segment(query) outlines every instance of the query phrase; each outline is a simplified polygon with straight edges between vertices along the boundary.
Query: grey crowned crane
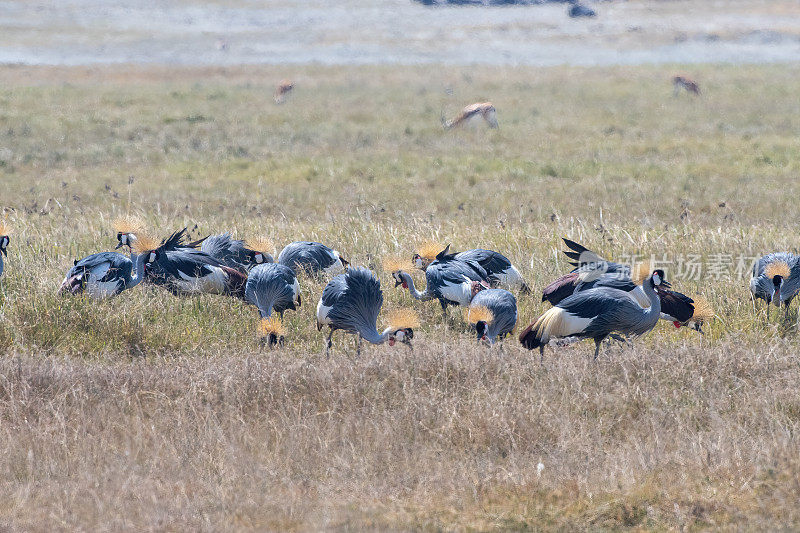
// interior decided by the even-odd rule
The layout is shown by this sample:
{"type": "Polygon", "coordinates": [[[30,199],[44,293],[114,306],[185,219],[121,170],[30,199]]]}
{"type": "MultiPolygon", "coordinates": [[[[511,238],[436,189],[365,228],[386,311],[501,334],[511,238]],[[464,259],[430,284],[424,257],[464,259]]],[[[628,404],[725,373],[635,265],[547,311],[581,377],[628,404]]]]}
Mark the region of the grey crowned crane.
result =
{"type": "Polygon", "coordinates": [[[228,232],[222,234],[205,237],[200,246],[200,250],[217,259],[222,265],[239,271],[245,274],[254,265],[265,263],[275,263],[272,256],[267,250],[269,245],[262,241],[245,241],[232,238],[228,232]]]}
{"type": "Polygon", "coordinates": [[[416,315],[407,310],[401,310],[390,316],[390,325],[381,333],[377,332],[376,322],[383,303],[383,295],[379,281],[371,271],[363,267],[350,268],[343,274],[337,275],[327,284],[319,301],[316,312],[318,331],[327,325],[330,330],[326,345],[326,355],[329,355],[332,344],[332,335],[335,330],[341,330],[358,335],[358,346],[357,353],[360,354],[361,338],[366,339],[369,343],[380,344],[387,342],[392,347],[397,341],[409,345],[414,333],[413,329],[419,325],[416,315]]]}
{"type": "Polygon", "coordinates": [[[411,296],[419,300],[425,300],[438,299],[445,315],[448,305],[468,306],[477,293],[490,287],[490,282],[485,270],[477,263],[473,261],[462,261],[455,259],[454,254],[448,254],[448,247],[437,255],[435,260],[428,266],[425,272],[427,286],[422,293],[417,290],[410,274],[390,263],[385,267],[390,270],[397,286],[402,285],[403,289],[408,289],[411,296]]]}
{"type": "MultiPolygon", "coordinates": [[[[518,289],[524,293],[529,293],[530,289],[519,271],[506,256],[496,251],[483,249],[472,249],[461,252],[455,253],[453,257],[458,260],[478,263],[485,271],[492,285],[518,289]]],[[[412,259],[415,267],[424,271],[435,259],[442,249],[439,244],[427,242],[422,245],[412,259]]]]}
{"type": "Polygon", "coordinates": [[[7,248],[10,243],[10,236],[9,238],[10,228],[6,224],[0,221],[0,276],[2,276],[4,269],[4,257],[7,257],[7,248]]]}
{"type": "MultiPolygon", "coordinates": [[[[650,305],[649,300],[640,282],[630,279],[622,273],[602,274],[597,270],[582,270],[563,275],[543,290],[542,302],[547,301],[553,305],[557,305],[571,295],[594,288],[605,287],[618,289],[628,293],[642,308],[650,305]]],[[[688,326],[702,334],[701,326],[713,317],[713,312],[706,302],[700,307],[696,308],[695,301],[682,293],[658,287],[657,291],[662,308],[661,318],[671,322],[677,327],[688,326]]],[[[649,270],[649,263],[644,263],[639,266],[649,270]]]]}
{"type": "Polygon", "coordinates": [[[763,299],[767,304],[767,318],[769,318],[769,305],[773,304],[779,307],[783,302],[785,310],[785,316],[788,317],[788,310],[791,302],[800,290],[800,256],[784,252],[778,252],[765,255],[754,263],[750,284],[750,288],[753,299],[763,299]]]}
{"type": "Polygon", "coordinates": [[[310,274],[317,274],[321,272],[336,274],[346,269],[348,263],[339,252],[321,243],[304,241],[298,241],[288,244],[280,253],[277,262],[290,268],[296,273],[300,270],[310,274]]]}
{"type": "Polygon", "coordinates": [[[255,266],[250,270],[245,287],[245,299],[257,307],[262,320],[260,330],[263,340],[271,346],[283,343],[284,331],[281,322],[285,310],[296,310],[302,303],[297,279],[295,273],[286,266],[273,263],[265,263],[255,266]],[[280,319],[276,320],[272,317],[273,310],[280,315],[280,319]]]}
{"type": "Polygon", "coordinates": [[[490,128],[498,128],[499,126],[497,119],[496,109],[491,102],[479,102],[464,107],[459,115],[450,120],[446,120],[443,115],[441,119],[444,129],[450,129],[470,123],[477,120],[483,119],[490,128]]]}
{"type": "Polygon", "coordinates": [[[515,328],[518,316],[516,299],[511,292],[501,289],[487,289],[477,293],[470,304],[465,310],[465,318],[467,322],[475,326],[478,340],[494,344],[498,339],[502,339],[515,328]]]}
{"type": "Polygon", "coordinates": [[[160,243],[140,234],[134,245],[139,249],[152,252],[154,259],[148,267],[146,273],[149,281],[157,285],[163,286],[176,295],[187,295],[204,293],[232,295],[244,299],[247,276],[238,271],[223,265],[207,254],[197,249],[181,247],[185,230],[177,231],[160,243]]]}
{"type": "Polygon", "coordinates": [[[598,356],[601,342],[614,332],[629,335],[641,335],[650,331],[657,323],[661,314],[661,303],[655,288],[661,286],[668,287],[662,270],[655,270],[643,283],[644,291],[650,301],[650,306],[644,309],[627,293],[617,289],[605,287],[590,289],[570,296],[546,312],[520,334],[519,339],[522,345],[528,349],[540,348],[540,359],[543,360],[544,348],[551,339],[571,337],[582,338],[592,338],[596,344],[594,359],[598,356]]]}
{"type": "Polygon", "coordinates": [[[76,260],[73,267],[68,272],[60,287],[60,294],[75,294],[84,293],[94,298],[104,298],[116,295],[123,291],[130,289],[142,282],[145,276],[147,262],[155,261],[155,254],[150,252],[135,253],[136,243],[129,258],[117,252],[103,252],[90,255],[80,260],[76,260]]]}

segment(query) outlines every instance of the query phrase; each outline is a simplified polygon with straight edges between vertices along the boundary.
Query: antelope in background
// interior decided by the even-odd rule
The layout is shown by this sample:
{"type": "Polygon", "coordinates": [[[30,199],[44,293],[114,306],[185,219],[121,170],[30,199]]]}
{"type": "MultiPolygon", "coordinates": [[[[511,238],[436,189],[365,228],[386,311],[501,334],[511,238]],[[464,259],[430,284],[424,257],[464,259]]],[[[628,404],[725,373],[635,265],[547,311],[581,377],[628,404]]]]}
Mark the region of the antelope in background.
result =
{"type": "Polygon", "coordinates": [[[674,91],[674,96],[677,97],[683,88],[687,93],[692,93],[698,96],[702,93],[700,93],[699,85],[693,80],[687,77],[681,76],[675,76],[672,81],[673,81],[674,91]]]}
{"type": "Polygon", "coordinates": [[[278,85],[275,90],[274,96],[274,100],[276,104],[282,104],[285,100],[286,96],[293,90],[294,85],[291,80],[283,79],[278,85]]]}
{"type": "Polygon", "coordinates": [[[474,119],[481,117],[488,123],[490,128],[498,128],[499,126],[496,115],[496,110],[491,102],[482,102],[469,105],[464,108],[458,116],[448,121],[442,115],[442,122],[445,129],[450,129],[464,124],[470,122],[474,119]]]}

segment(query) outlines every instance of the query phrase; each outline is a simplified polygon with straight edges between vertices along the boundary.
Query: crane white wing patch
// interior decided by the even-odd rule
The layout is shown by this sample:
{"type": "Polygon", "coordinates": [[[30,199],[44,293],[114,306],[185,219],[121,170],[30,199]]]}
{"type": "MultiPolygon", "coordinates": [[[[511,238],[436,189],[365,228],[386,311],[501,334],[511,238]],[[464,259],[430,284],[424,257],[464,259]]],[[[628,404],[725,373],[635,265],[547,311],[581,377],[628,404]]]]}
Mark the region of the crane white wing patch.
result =
{"type": "Polygon", "coordinates": [[[444,282],[439,289],[440,294],[448,301],[455,302],[462,306],[466,306],[470,303],[472,294],[470,284],[465,282],[457,283],[445,281],[444,282]]]}
{"type": "Polygon", "coordinates": [[[318,303],[316,313],[318,325],[319,324],[325,325],[330,324],[329,315],[330,312],[333,308],[333,306],[324,306],[321,298],[318,303]]]}

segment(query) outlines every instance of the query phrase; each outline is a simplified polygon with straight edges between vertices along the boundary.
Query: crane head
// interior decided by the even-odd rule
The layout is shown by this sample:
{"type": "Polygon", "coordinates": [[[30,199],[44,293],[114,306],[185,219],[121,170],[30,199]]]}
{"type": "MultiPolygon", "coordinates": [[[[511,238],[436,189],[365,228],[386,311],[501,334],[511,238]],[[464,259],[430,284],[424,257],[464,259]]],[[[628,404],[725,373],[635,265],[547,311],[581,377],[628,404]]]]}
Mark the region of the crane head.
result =
{"type": "Polygon", "coordinates": [[[281,346],[283,345],[286,332],[286,330],[279,317],[265,317],[267,318],[262,318],[258,329],[262,346],[266,346],[270,348],[281,346]]]}
{"type": "Polygon", "coordinates": [[[425,241],[418,247],[417,251],[412,258],[412,262],[415,268],[425,271],[432,262],[437,259],[437,256],[442,252],[443,248],[440,243],[433,241],[425,241]]]}
{"type": "Polygon", "coordinates": [[[488,324],[484,321],[478,321],[475,325],[478,341],[488,341],[487,332],[488,334],[488,324]]]}
{"type": "Polygon", "coordinates": [[[137,217],[128,215],[115,219],[113,224],[114,228],[117,232],[117,238],[118,242],[116,249],[127,246],[132,248],[137,238],[137,234],[142,232],[144,228],[143,222],[137,217]]]}
{"type": "Polygon", "coordinates": [[[658,287],[669,288],[672,286],[666,281],[664,271],[661,269],[657,269],[652,272],[650,277],[653,288],[658,287]]]}
{"type": "Polygon", "coordinates": [[[388,339],[388,344],[393,347],[397,341],[398,342],[408,345],[410,345],[414,335],[413,328],[401,328],[394,331],[390,333],[388,339]]]}
{"type": "Polygon", "coordinates": [[[2,253],[2,255],[7,256],[7,248],[10,242],[10,239],[8,235],[4,235],[0,236],[0,253],[2,253]]]}
{"type": "Polygon", "coordinates": [[[403,286],[403,289],[408,289],[409,287],[408,281],[405,279],[408,274],[401,270],[392,272],[392,276],[395,281],[395,288],[399,286],[403,286]]]}
{"type": "Polygon", "coordinates": [[[410,346],[414,335],[413,328],[418,327],[420,323],[419,318],[413,310],[407,309],[397,309],[391,313],[389,317],[390,331],[388,337],[388,344],[393,347],[396,341],[410,346]]]}
{"type": "Polygon", "coordinates": [[[273,248],[271,242],[267,239],[259,238],[257,239],[250,239],[246,240],[244,245],[246,252],[248,262],[252,265],[274,262],[274,259],[269,250],[273,248]]]}
{"type": "Polygon", "coordinates": [[[484,306],[477,305],[465,308],[464,313],[464,318],[466,322],[474,325],[477,333],[477,337],[479,341],[488,341],[488,324],[493,321],[494,317],[491,310],[484,306]]]}

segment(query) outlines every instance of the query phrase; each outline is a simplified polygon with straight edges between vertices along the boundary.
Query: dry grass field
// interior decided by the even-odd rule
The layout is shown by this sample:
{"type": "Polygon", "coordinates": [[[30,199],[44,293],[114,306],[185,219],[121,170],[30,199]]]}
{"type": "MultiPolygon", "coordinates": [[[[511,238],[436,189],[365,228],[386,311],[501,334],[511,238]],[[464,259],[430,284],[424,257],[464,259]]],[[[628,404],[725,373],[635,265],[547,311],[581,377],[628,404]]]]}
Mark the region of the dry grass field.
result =
{"type": "Polygon", "coordinates": [[[217,530],[414,529],[441,530],[536,529],[793,529],[800,526],[800,414],[797,310],[784,325],[754,307],[737,261],[770,251],[798,249],[800,174],[800,66],[773,65],[585,69],[264,67],[223,69],[0,67],[0,208],[14,231],[0,288],[0,524],[7,530],[217,530]],[[229,230],[239,237],[267,236],[279,248],[294,239],[316,239],[338,248],[351,263],[371,266],[382,278],[388,307],[413,306],[424,319],[413,348],[370,346],[356,359],[352,338],[338,334],[329,360],[313,312],[325,281],[301,279],[305,306],[285,316],[289,332],[284,349],[263,351],[256,337],[257,311],[218,295],[183,299],[144,285],[109,301],[58,297],[56,288],[74,259],[116,245],[111,220],[125,212],[139,213],[159,236],[188,225],[194,237],[229,230]],[[703,336],[662,322],[652,333],[627,345],[608,344],[595,364],[591,342],[548,351],[543,365],[513,339],[491,350],[478,345],[458,319],[443,322],[438,304],[412,301],[381,270],[382,257],[413,253],[416,243],[432,238],[460,249],[482,246],[502,251],[518,265],[535,292],[520,298],[520,323],[526,325],[547,307],[539,302],[540,288],[569,268],[559,254],[561,236],[577,239],[611,257],[654,256],[667,262],[668,277],[679,291],[707,296],[719,315],[703,336]],[[442,132],[440,117],[482,98],[495,102],[501,128],[442,132]],[[684,69],[702,85],[702,98],[672,97],[670,76],[684,69]],[[272,103],[273,84],[285,76],[295,80],[295,93],[281,106],[272,103]],[[702,266],[700,276],[687,276],[680,262],[688,258],[702,266]]]}

